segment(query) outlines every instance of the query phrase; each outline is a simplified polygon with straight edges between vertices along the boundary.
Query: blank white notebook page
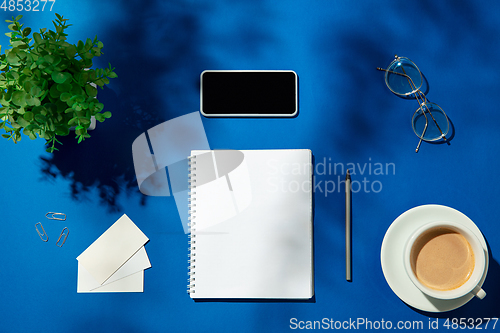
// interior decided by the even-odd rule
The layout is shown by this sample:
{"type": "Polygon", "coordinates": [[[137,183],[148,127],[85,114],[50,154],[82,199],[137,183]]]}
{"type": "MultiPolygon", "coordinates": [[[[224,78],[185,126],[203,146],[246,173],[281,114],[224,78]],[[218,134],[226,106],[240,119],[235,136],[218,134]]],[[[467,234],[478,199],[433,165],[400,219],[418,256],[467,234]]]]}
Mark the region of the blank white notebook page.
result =
{"type": "MultiPolygon", "coordinates": [[[[192,277],[190,297],[195,298],[243,298],[278,299],[308,299],[313,296],[312,209],[312,167],[311,150],[303,150],[259,150],[235,151],[244,155],[243,160],[235,169],[228,172],[217,173],[219,161],[212,152],[213,159],[202,158],[196,162],[196,170],[192,176],[196,180],[195,173],[201,174],[207,162],[215,164],[216,180],[194,187],[192,197],[197,205],[193,209],[192,246],[191,250],[194,260],[191,265],[192,277]]],[[[192,155],[206,154],[208,151],[193,151],[192,155]]]]}

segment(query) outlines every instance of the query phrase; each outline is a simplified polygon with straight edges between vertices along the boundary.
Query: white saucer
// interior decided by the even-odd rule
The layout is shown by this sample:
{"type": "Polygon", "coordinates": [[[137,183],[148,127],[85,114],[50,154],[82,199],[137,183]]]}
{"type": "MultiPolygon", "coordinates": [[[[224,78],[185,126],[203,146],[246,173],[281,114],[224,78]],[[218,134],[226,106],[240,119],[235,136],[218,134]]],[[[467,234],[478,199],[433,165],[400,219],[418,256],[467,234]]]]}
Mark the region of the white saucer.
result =
{"type": "Polygon", "coordinates": [[[417,309],[430,312],[441,312],[453,310],[465,304],[474,297],[472,294],[467,295],[457,299],[447,300],[436,299],[426,295],[419,290],[412,282],[406,274],[404,266],[403,257],[405,242],[412,233],[421,226],[427,223],[435,221],[453,221],[462,224],[470,229],[477,236],[485,250],[486,258],[486,267],[485,272],[480,282],[480,287],[484,282],[488,269],[488,251],[486,243],[482,234],[472,220],[462,213],[449,207],[438,205],[424,205],[410,209],[399,216],[391,225],[386,232],[381,249],[381,262],[384,275],[390,287],[399,298],[409,305],[417,309]]]}

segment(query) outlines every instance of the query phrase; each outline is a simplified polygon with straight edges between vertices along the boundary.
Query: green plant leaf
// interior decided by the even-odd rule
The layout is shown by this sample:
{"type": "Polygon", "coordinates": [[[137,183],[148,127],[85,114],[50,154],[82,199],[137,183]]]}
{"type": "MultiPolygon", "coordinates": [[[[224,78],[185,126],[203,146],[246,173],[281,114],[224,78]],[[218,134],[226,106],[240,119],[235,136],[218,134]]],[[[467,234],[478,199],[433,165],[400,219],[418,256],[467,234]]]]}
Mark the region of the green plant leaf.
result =
{"type": "Polygon", "coordinates": [[[20,49],[19,50],[17,53],[17,55],[21,61],[22,60],[25,59],[27,57],[27,53],[24,51],[20,49]]]}
{"type": "Polygon", "coordinates": [[[36,64],[39,65],[41,65],[46,62],[45,58],[42,56],[40,57],[36,60],[36,64]]]}
{"type": "Polygon", "coordinates": [[[84,94],[84,90],[75,82],[72,82],[72,88],[71,93],[74,95],[82,95],[84,94]]]}
{"type": "MultiPolygon", "coordinates": [[[[60,96],[60,100],[64,102],[68,102],[71,98],[72,97],[71,93],[67,92],[63,92],[60,96]]],[[[67,112],[67,109],[66,110],[67,112]]]]}
{"type": "Polygon", "coordinates": [[[70,73],[66,72],[61,72],[56,71],[52,72],[52,79],[57,83],[63,83],[71,79],[72,77],[70,73]]]}
{"type": "Polygon", "coordinates": [[[38,45],[43,43],[43,40],[40,34],[36,32],[34,33],[33,34],[33,38],[35,42],[35,44],[37,44],[38,45]]]}
{"type": "Polygon", "coordinates": [[[48,63],[50,64],[54,64],[55,60],[55,56],[50,54],[48,54],[44,56],[44,60],[48,63]]]}
{"type": "Polygon", "coordinates": [[[72,95],[71,102],[74,103],[81,103],[85,101],[85,97],[82,95],[74,95],[73,97],[72,95]]]}
{"type": "Polygon", "coordinates": [[[30,80],[30,76],[23,74],[19,80],[19,84],[21,84],[26,92],[30,92],[32,87],[34,86],[34,85],[33,81],[30,80]]]}
{"type": "Polygon", "coordinates": [[[93,58],[93,55],[92,54],[88,52],[83,52],[85,53],[81,53],[81,55],[82,59],[89,60],[93,58]]]}
{"type": "Polygon", "coordinates": [[[23,117],[26,121],[30,122],[34,119],[34,115],[33,112],[29,111],[27,111],[23,116],[23,117]]]}
{"type": "Polygon", "coordinates": [[[85,90],[88,96],[91,97],[96,97],[97,95],[97,89],[91,85],[89,84],[88,83],[85,87],[85,90]]]}
{"type": "Polygon", "coordinates": [[[41,106],[36,106],[32,108],[31,113],[32,111],[34,115],[35,114],[42,113],[44,114],[47,113],[43,111],[45,110],[44,106],[40,105],[41,106]]]}
{"type": "Polygon", "coordinates": [[[101,49],[97,47],[93,47],[91,51],[94,55],[99,57],[100,55],[101,57],[101,49]]]}
{"type": "Polygon", "coordinates": [[[82,126],[80,127],[82,128],[75,129],[76,136],[77,135],[84,135],[87,131],[87,129],[82,126]]]}
{"type": "Polygon", "coordinates": [[[43,78],[41,78],[39,83],[38,84],[41,88],[45,90],[46,88],[47,90],[48,84],[48,80],[47,80],[43,78]]]}
{"type": "Polygon", "coordinates": [[[58,109],[56,104],[52,103],[48,103],[44,105],[47,111],[47,114],[56,114],[58,109]]]}
{"type": "Polygon", "coordinates": [[[26,92],[22,91],[15,91],[12,95],[12,102],[16,105],[21,106],[25,106],[27,105],[26,100],[26,96],[27,96],[26,92]]]}
{"type": "Polygon", "coordinates": [[[54,66],[58,65],[61,61],[62,60],[60,56],[56,55],[46,55],[45,58],[46,62],[54,66]]]}
{"type": "Polygon", "coordinates": [[[27,95],[26,100],[27,105],[30,106],[37,106],[41,104],[40,100],[36,97],[29,95],[27,95]]]}
{"type": "Polygon", "coordinates": [[[49,91],[50,92],[50,96],[53,98],[59,98],[59,97],[61,93],[57,88],[57,85],[52,85],[52,86],[49,91]]]}
{"type": "Polygon", "coordinates": [[[88,74],[88,81],[95,81],[96,79],[96,71],[92,69],[89,70],[85,72],[88,74]]]}
{"type": "Polygon", "coordinates": [[[91,120],[87,118],[80,118],[80,123],[84,125],[89,126],[91,122],[91,120]]]}
{"type": "Polygon", "coordinates": [[[69,134],[70,132],[70,128],[68,126],[60,125],[56,127],[56,132],[55,130],[56,135],[65,136],[69,134]]]}
{"type": "Polygon", "coordinates": [[[64,51],[67,57],[70,59],[74,58],[76,54],[77,50],[75,46],[70,44],[70,45],[65,48],[64,51]]]}
{"type": "Polygon", "coordinates": [[[32,88],[30,90],[30,94],[33,96],[38,97],[42,96],[44,91],[43,90],[40,86],[32,86],[32,88]]]}
{"type": "Polygon", "coordinates": [[[2,96],[3,102],[5,102],[1,104],[3,104],[7,102],[7,103],[11,101],[12,97],[12,92],[13,92],[11,88],[7,89],[7,93],[6,91],[2,96]]]}
{"type": "Polygon", "coordinates": [[[16,53],[11,51],[6,56],[6,61],[11,65],[16,66],[20,64],[19,61],[19,59],[16,53]]]}
{"type": "Polygon", "coordinates": [[[93,47],[93,43],[91,39],[89,38],[87,38],[85,44],[85,50],[88,51],[93,47]]]}
{"type": "Polygon", "coordinates": [[[105,111],[107,112],[102,113],[104,117],[108,119],[109,118],[113,115],[112,114],[110,111],[105,111]]]}
{"type": "Polygon", "coordinates": [[[23,28],[22,35],[25,37],[29,36],[32,30],[30,30],[32,29],[28,27],[24,29],[23,28]]]}
{"type": "Polygon", "coordinates": [[[73,126],[77,124],[78,122],[78,117],[75,117],[73,118],[68,121],[68,125],[71,126],[73,126]]]}
{"type": "Polygon", "coordinates": [[[27,126],[26,127],[27,129],[31,131],[38,130],[40,129],[40,126],[35,123],[31,123],[27,126]]]}
{"type": "Polygon", "coordinates": [[[54,132],[55,130],[55,125],[51,118],[48,117],[47,119],[47,123],[51,132],[54,132]]]}
{"type": "Polygon", "coordinates": [[[32,131],[26,128],[23,129],[23,134],[27,135],[28,136],[33,133],[32,132],[32,131]]]}
{"type": "Polygon", "coordinates": [[[42,101],[45,100],[46,96],[49,94],[49,90],[45,90],[42,95],[43,96],[41,96],[38,98],[42,101]]]}
{"type": "Polygon", "coordinates": [[[27,121],[22,117],[18,117],[17,119],[17,123],[22,127],[24,128],[25,127],[29,125],[30,123],[27,121]]]}
{"type": "Polygon", "coordinates": [[[80,40],[79,42],[78,40],[77,46],[77,50],[79,53],[83,53],[84,51],[85,46],[83,42],[80,40]]]}
{"type": "Polygon", "coordinates": [[[70,83],[66,82],[64,83],[62,83],[57,85],[57,89],[62,92],[68,92],[72,89],[72,85],[70,83]]]}
{"type": "Polygon", "coordinates": [[[105,121],[106,118],[102,115],[104,114],[98,113],[96,115],[95,113],[95,117],[97,121],[101,122],[105,121]]]}
{"type": "Polygon", "coordinates": [[[55,103],[57,107],[57,113],[58,115],[57,120],[59,121],[62,119],[64,112],[67,108],[68,107],[67,103],[64,102],[60,100],[57,100],[55,103]]]}
{"type": "Polygon", "coordinates": [[[102,103],[95,103],[94,110],[94,112],[101,112],[103,110],[104,106],[102,103]]]}
{"type": "Polygon", "coordinates": [[[34,117],[37,122],[41,124],[45,124],[47,121],[47,117],[43,116],[45,115],[40,114],[36,114],[35,117],[34,117]]]}
{"type": "Polygon", "coordinates": [[[6,78],[10,80],[18,80],[19,78],[19,74],[15,71],[8,71],[10,72],[6,73],[6,78]]]}

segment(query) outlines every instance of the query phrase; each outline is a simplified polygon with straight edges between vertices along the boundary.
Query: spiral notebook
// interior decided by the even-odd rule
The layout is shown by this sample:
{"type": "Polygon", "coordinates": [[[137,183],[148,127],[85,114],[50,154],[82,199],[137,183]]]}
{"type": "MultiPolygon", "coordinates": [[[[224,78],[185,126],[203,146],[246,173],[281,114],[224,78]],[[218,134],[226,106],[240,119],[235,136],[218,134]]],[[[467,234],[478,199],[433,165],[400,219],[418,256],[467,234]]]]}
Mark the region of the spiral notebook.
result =
{"type": "Polygon", "coordinates": [[[193,299],[311,299],[314,293],[313,270],[312,167],[312,154],[310,150],[255,150],[237,151],[233,150],[193,151],[190,158],[190,212],[189,279],[188,292],[193,299]]]}

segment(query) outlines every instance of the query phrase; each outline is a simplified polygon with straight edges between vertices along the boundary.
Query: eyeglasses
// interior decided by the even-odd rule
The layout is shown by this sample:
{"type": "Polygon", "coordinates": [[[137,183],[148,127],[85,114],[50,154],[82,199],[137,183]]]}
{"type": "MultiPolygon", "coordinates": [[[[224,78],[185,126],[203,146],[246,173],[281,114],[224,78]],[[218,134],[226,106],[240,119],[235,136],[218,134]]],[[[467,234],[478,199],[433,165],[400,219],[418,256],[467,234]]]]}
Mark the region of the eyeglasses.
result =
{"type": "Polygon", "coordinates": [[[385,71],[385,81],[387,86],[394,94],[405,97],[413,95],[419,104],[419,108],[414,113],[412,119],[412,127],[414,132],[420,139],[415,152],[419,151],[422,141],[435,141],[441,139],[447,141],[446,136],[449,130],[449,120],[442,108],[438,105],[428,101],[425,95],[420,89],[423,83],[423,76],[416,64],[406,57],[400,57],[396,55],[394,59],[386,70],[377,66],[377,70],[385,71]]]}

